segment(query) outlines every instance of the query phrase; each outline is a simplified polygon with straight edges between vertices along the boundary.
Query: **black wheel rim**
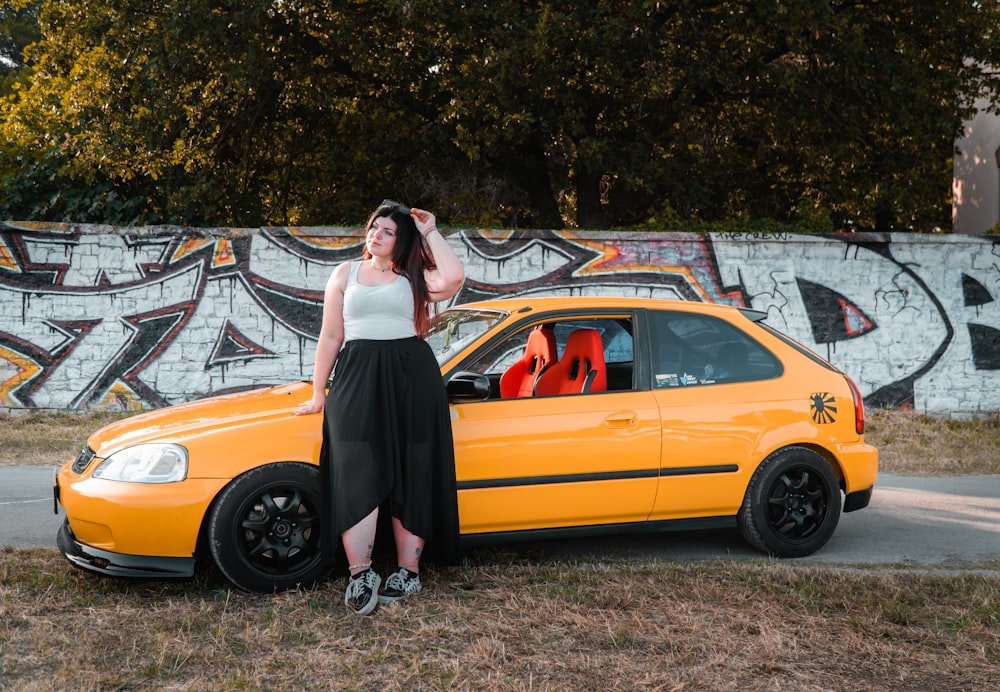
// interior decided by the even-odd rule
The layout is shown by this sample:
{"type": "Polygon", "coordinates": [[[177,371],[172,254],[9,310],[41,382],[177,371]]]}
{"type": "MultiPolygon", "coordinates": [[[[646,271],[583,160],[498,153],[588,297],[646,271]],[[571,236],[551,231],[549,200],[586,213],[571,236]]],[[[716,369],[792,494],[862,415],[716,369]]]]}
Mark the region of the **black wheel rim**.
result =
{"type": "Polygon", "coordinates": [[[772,530],[788,539],[807,539],[817,532],[823,525],[828,513],[829,501],[828,488],[822,477],[811,468],[801,467],[787,470],[775,479],[769,490],[767,501],[767,513],[768,523],[772,530]]]}
{"type": "Polygon", "coordinates": [[[240,553],[247,564],[259,572],[274,576],[292,576],[313,566],[319,558],[319,517],[316,503],[311,501],[299,488],[280,487],[264,490],[243,505],[235,526],[240,553]]]}

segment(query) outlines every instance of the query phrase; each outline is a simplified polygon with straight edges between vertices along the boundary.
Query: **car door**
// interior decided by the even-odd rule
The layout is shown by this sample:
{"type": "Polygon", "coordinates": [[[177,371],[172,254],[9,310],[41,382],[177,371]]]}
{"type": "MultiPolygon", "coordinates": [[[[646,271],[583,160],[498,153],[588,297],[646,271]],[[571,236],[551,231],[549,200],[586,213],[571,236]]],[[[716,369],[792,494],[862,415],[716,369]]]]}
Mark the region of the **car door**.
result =
{"type": "MultiPolygon", "coordinates": [[[[550,319],[544,322],[557,332],[558,349],[562,354],[571,333],[578,329],[595,329],[601,334],[606,370],[605,391],[501,398],[452,405],[460,518],[463,535],[644,521],[652,508],[659,470],[660,448],[659,414],[652,393],[635,388],[633,318],[628,314],[550,319]]],[[[468,360],[461,369],[488,375],[494,382],[521,355],[528,331],[543,323],[536,319],[468,360]]]]}
{"type": "Polygon", "coordinates": [[[775,356],[737,327],[717,317],[682,311],[650,311],[648,332],[651,336],[651,386],[662,416],[663,451],[660,484],[651,520],[735,515],[739,508],[751,475],[760,459],[758,450],[767,432],[788,405],[777,382],[783,367],[775,356]]]}

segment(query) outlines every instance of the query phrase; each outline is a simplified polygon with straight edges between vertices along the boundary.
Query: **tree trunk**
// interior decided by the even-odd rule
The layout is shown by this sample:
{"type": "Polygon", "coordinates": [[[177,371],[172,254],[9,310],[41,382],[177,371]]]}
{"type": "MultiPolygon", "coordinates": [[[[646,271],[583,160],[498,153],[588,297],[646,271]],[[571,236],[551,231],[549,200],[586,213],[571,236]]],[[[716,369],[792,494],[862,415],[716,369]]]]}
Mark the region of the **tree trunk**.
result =
{"type": "Polygon", "coordinates": [[[556,200],[557,195],[548,170],[548,163],[541,133],[536,131],[515,154],[516,158],[509,161],[509,169],[515,182],[527,193],[534,216],[533,225],[539,228],[562,229],[564,225],[556,200]]]}

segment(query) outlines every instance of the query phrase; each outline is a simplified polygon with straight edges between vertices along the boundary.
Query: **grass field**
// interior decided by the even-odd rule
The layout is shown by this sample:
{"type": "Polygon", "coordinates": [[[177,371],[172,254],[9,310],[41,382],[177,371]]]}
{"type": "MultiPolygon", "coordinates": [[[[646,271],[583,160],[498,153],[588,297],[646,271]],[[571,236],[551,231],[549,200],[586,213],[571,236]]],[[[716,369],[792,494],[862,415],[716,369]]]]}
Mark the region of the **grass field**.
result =
{"type": "MultiPolygon", "coordinates": [[[[71,568],[54,549],[0,549],[0,690],[458,689],[569,690],[975,690],[1000,688],[1000,559],[960,572],[822,567],[773,560],[684,563],[549,557],[500,549],[475,551],[457,568],[424,567],[425,591],[415,598],[380,609],[369,619],[352,615],[343,608],[343,577],[310,591],[267,595],[239,593],[209,568],[188,583],[128,582],[96,577],[71,568]]],[[[943,421],[905,412],[880,412],[870,417],[869,441],[880,447],[885,472],[928,475],[1000,473],[1000,425],[996,418],[970,422],[943,421]]],[[[0,464],[54,465],[74,456],[89,431],[104,420],[24,416],[0,421],[0,464]]]]}
{"type": "Polygon", "coordinates": [[[413,599],[382,608],[369,618],[349,614],[342,605],[344,579],[336,579],[312,591],[262,595],[235,592],[211,573],[185,583],[131,583],[98,578],[70,568],[53,550],[0,550],[0,688],[22,690],[303,689],[728,690],[980,690],[1000,687],[1000,582],[995,575],[873,571],[795,566],[793,562],[640,563],[513,559],[501,550],[474,554],[459,568],[425,570],[427,588],[413,599]]]}

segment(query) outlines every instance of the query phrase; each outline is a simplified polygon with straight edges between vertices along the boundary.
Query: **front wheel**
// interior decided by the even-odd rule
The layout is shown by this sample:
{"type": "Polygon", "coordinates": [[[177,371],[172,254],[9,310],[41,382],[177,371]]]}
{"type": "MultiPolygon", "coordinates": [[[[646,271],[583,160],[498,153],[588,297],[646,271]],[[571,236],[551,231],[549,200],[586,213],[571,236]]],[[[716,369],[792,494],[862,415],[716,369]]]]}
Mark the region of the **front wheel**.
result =
{"type": "Polygon", "coordinates": [[[208,539],[212,555],[220,571],[239,588],[250,591],[271,592],[312,586],[329,572],[320,553],[320,486],[318,469],[310,464],[283,462],[257,467],[238,477],[224,489],[211,510],[208,526],[208,539]]]}
{"type": "Polygon", "coordinates": [[[738,518],[738,525],[743,536],[754,547],[780,557],[801,557],[811,554],[823,546],[832,535],[838,523],[841,510],[841,500],[838,480],[829,464],[817,453],[801,447],[790,447],[776,452],[763,461],[752,476],[738,518]]]}

